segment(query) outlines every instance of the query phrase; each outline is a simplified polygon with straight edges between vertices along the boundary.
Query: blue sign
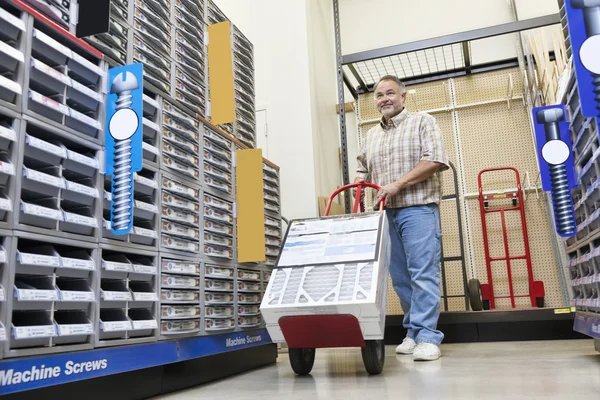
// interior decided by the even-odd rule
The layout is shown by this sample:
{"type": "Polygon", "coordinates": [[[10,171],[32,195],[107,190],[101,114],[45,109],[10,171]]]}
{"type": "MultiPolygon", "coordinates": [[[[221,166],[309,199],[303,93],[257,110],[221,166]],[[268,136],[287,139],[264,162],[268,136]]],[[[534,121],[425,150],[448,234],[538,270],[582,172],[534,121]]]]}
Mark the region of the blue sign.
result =
{"type": "Polygon", "coordinates": [[[596,0],[566,0],[565,5],[574,64],[581,102],[583,115],[589,118],[598,117],[600,112],[600,102],[596,100],[596,91],[600,91],[600,3],[596,0]]]}
{"type": "Polygon", "coordinates": [[[106,124],[105,134],[106,168],[105,174],[112,176],[111,187],[112,194],[110,220],[112,233],[116,235],[128,234],[131,230],[133,225],[133,213],[134,173],[142,170],[143,148],[143,65],[139,63],[109,69],[106,124]]]}
{"type": "Polygon", "coordinates": [[[571,190],[578,186],[575,174],[574,159],[566,108],[563,104],[544,107],[537,107],[532,110],[537,145],[537,149],[543,190],[551,193],[554,211],[556,232],[562,237],[571,237],[576,233],[577,229],[572,194],[571,190]]]}
{"type": "Polygon", "coordinates": [[[223,335],[207,336],[146,344],[95,350],[14,360],[7,360],[0,362],[0,395],[12,393],[72,382],[158,366],[236,350],[270,344],[270,337],[264,328],[255,331],[231,333],[223,335]]]}

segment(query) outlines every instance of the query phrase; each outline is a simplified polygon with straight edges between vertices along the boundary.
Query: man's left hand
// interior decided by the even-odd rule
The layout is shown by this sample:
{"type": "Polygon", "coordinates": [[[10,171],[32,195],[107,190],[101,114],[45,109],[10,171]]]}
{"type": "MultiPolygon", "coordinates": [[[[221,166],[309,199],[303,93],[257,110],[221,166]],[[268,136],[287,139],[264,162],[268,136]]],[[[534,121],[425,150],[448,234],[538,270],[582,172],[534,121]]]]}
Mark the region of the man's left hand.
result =
{"type": "Polygon", "coordinates": [[[379,204],[383,199],[386,207],[390,199],[396,195],[402,190],[402,186],[397,182],[392,183],[382,187],[378,192],[376,198],[376,203],[379,204]]]}

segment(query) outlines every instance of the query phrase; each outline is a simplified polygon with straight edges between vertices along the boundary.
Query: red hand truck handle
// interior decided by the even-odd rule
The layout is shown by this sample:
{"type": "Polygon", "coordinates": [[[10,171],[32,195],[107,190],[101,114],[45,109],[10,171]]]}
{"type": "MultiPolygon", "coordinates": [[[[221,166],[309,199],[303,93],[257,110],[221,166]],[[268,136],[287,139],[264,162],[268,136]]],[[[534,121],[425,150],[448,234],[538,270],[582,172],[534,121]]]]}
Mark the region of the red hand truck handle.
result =
{"type": "Polygon", "coordinates": [[[520,175],[517,169],[513,167],[495,167],[497,168],[492,168],[481,170],[478,174],[477,181],[478,179],[478,186],[479,194],[482,195],[483,191],[482,181],[481,176],[486,173],[496,171],[511,170],[515,173],[516,177],[517,184],[517,188],[520,193],[521,189],[520,175]]]}
{"type": "MultiPolygon", "coordinates": [[[[360,200],[362,192],[362,187],[369,187],[380,191],[381,187],[375,184],[368,182],[358,182],[343,186],[338,189],[329,197],[324,215],[324,216],[328,216],[330,211],[331,206],[334,198],[342,192],[352,188],[357,187],[357,190],[354,203],[353,209],[353,213],[357,213],[360,204],[361,212],[364,212],[364,204],[360,200]]],[[[381,201],[380,209],[383,210],[384,206],[384,200],[381,201]]]]}

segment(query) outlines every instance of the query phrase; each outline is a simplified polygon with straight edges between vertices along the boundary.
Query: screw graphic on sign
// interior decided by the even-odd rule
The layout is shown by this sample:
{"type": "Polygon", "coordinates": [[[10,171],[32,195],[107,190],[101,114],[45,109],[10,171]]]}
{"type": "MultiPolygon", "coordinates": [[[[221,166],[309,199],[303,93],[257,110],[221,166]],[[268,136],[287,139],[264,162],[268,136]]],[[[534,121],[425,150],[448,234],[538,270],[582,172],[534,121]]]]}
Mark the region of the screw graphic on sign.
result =
{"type": "Polygon", "coordinates": [[[116,110],[109,123],[109,132],[114,140],[114,171],[112,175],[112,228],[117,231],[127,229],[132,222],[131,204],[132,188],[131,155],[131,138],[137,130],[139,121],[136,113],[131,107],[132,91],[138,89],[139,85],[136,76],[129,71],[118,75],[113,81],[110,92],[117,95],[116,110]]]}
{"type": "Polygon", "coordinates": [[[569,146],[565,142],[561,140],[560,134],[559,123],[564,120],[564,114],[562,109],[558,108],[539,110],[536,115],[537,122],[544,125],[544,129],[546,136],[546,142],[542,149],[542,157],[549,164],[552,200],[554,209],[556,226],[559,233],[567,235],[575,234],[576,225],[572,215],[572,197],[569,185],[567,171],[565,163],[568,159],[570,154],[569,146]]]}
{"type": "Polygon", "coordinates": [[[598,111],[600,112],[600,22],[600,0],[572,0],[571,3],[574,8],[583,9],[584,21],[586,29],[587,37],[579,49],[579,56],[584,67],[591,72],[593,79],[594,92],[596,95],[596,99],[598,111]]]}

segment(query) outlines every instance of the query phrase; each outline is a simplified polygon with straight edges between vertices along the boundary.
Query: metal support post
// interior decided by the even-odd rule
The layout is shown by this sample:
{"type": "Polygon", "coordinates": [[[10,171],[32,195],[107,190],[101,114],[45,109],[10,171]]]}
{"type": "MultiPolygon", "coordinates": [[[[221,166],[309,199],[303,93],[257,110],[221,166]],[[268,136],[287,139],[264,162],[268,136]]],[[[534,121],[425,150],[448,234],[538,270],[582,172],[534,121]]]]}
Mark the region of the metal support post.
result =
{"type": "MultiPolygon", "coordinates": [[[[349,184],[349,174],[347,142],[344,92],[344,79],[342,65],[341,42],[338,0],[333,0],[335,37],[336,49],[336,61],[337,75],[339,114],[339,122],[341,145],[342,169],[342,177],[344,186],[349,184]]],[[[350,196],[346,195],[344,197],[345,212],[350,214],[350,196]]]]}

